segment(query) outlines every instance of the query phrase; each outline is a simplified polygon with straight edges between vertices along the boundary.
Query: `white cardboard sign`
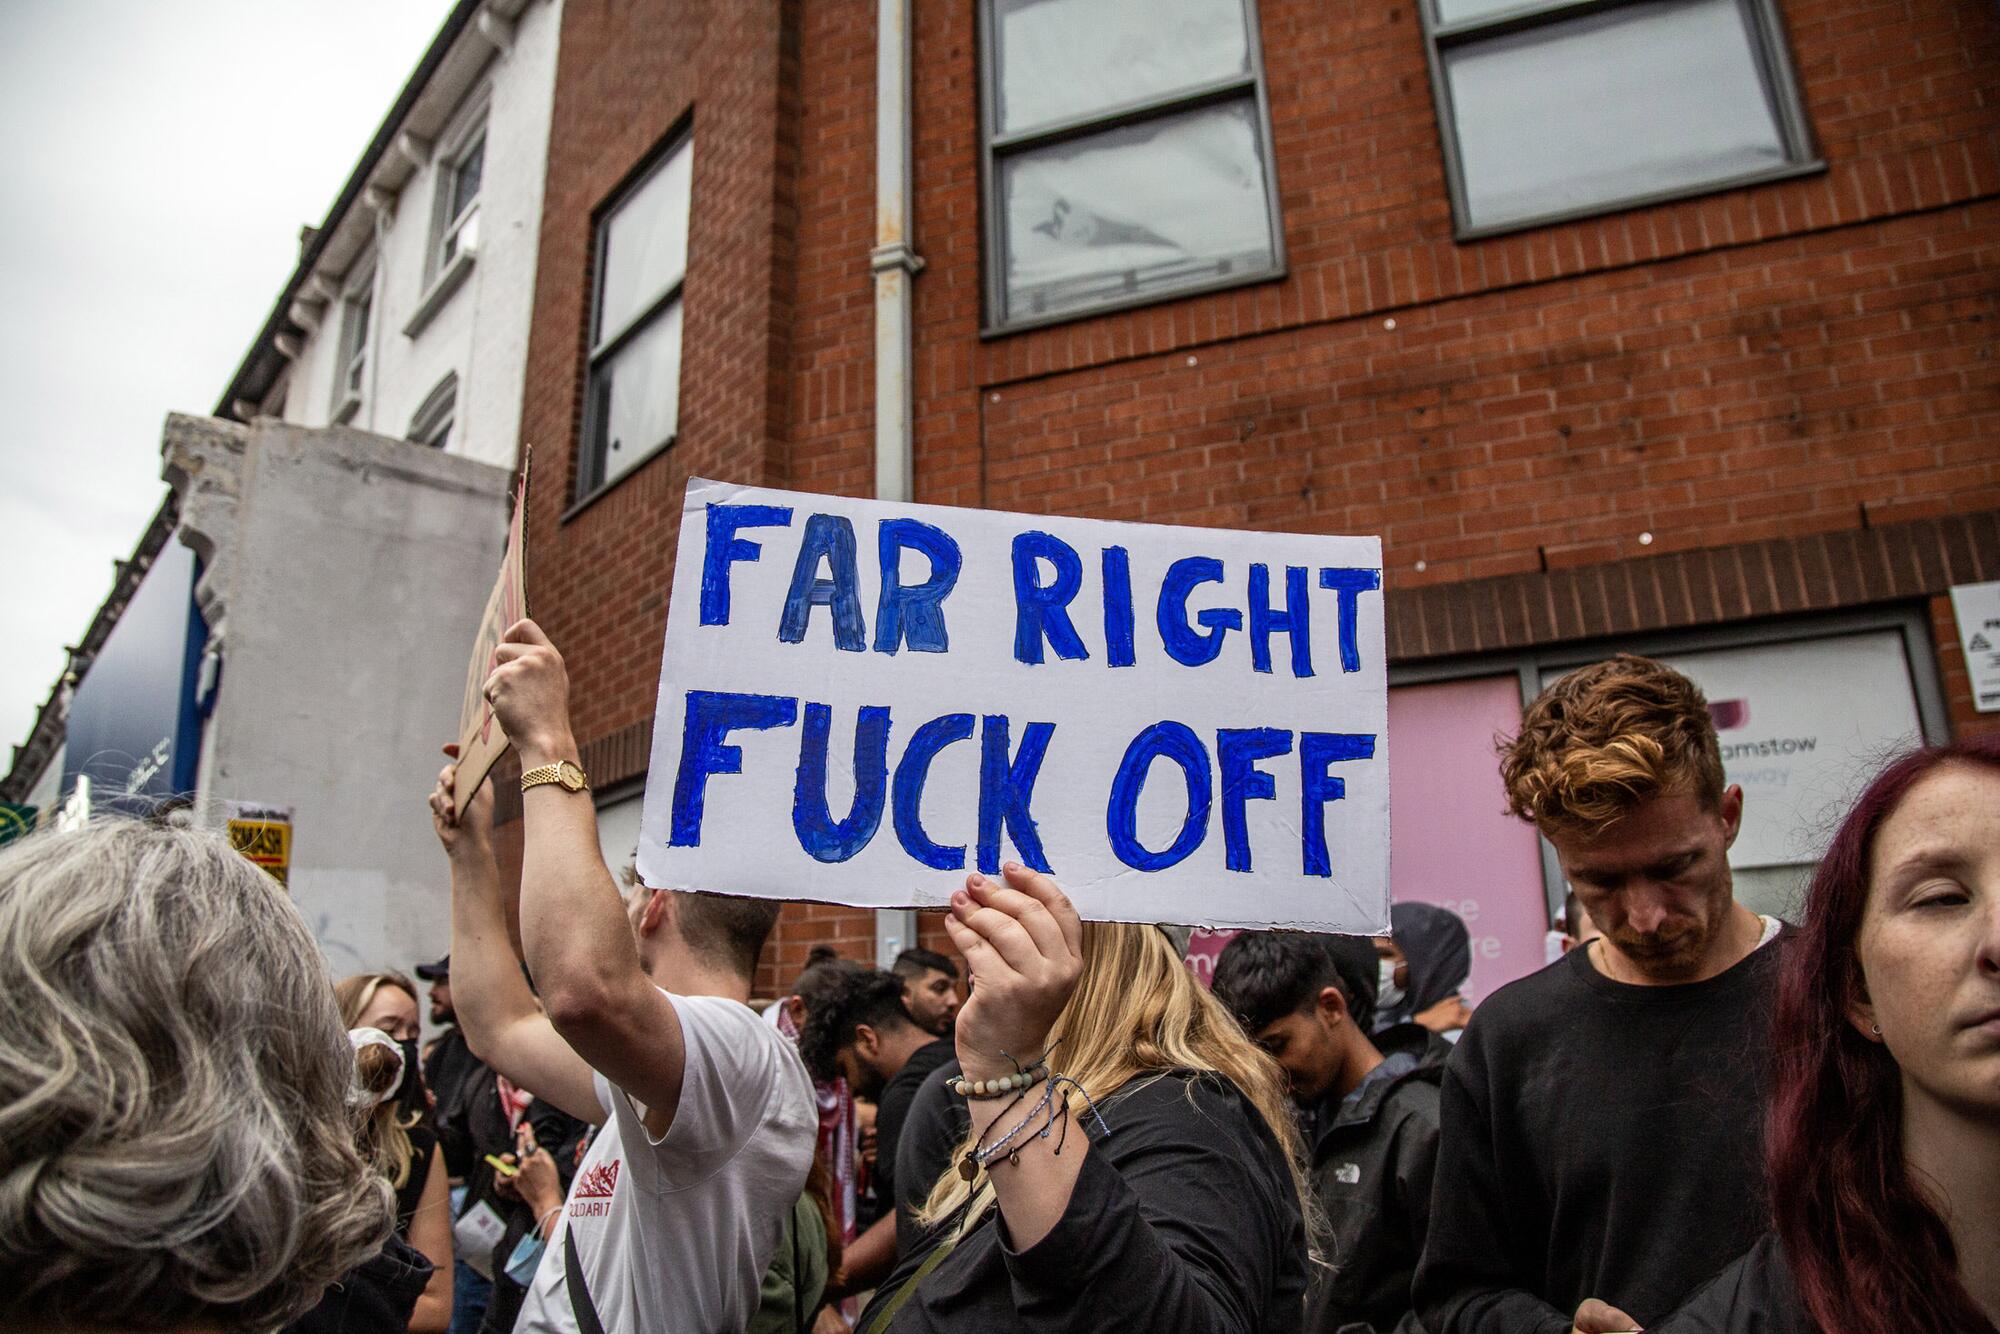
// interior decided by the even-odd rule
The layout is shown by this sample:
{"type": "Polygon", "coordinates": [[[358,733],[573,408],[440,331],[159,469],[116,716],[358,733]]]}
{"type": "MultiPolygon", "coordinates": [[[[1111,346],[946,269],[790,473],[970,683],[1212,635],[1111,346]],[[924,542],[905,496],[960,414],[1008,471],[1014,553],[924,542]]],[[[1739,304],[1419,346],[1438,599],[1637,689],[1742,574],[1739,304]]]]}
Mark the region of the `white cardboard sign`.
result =
{"type": "Polygon", "coordinates": [[[1011,858],[1052,872],[1087,919],[1368,932],[1386,930],[1389,896],[1387,701],[1379,539],[1171,527],[855,500],[691,480],[686,494],[638,854],[639,875],[648,885],[880,907],[943,907],[971,869],[992,873],[1011,858]]]}

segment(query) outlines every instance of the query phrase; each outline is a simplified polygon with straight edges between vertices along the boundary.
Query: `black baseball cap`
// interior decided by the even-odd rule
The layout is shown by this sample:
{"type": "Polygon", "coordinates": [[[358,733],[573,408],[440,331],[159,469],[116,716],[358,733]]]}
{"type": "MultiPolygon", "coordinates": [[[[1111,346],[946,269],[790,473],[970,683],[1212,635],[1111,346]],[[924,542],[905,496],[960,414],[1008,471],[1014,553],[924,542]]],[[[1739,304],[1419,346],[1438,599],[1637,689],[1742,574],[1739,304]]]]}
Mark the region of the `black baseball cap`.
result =
{"type": "Polygon", "coordinates": [[[429,982],[448,981],[450,956],[447,954],[434,962],[420,965],[413,970],[419,979],[429,982]]]}

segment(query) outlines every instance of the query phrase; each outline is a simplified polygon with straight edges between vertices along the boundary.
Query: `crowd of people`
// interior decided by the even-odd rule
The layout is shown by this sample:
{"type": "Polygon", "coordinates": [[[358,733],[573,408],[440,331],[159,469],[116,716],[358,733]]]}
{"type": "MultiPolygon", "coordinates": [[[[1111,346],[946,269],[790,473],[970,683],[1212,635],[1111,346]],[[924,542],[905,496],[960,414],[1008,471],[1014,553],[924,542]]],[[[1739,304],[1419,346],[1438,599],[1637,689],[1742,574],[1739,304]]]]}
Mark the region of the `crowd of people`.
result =
{"type": "Polygon", "coordinates": [[[1382,938],[1248,931],[1229,941],[1204,988],[1179,928],[1083,920],[1054,879],[1016,864],[966,878],[941,919],[951,952],[909,949],[887,970],[816,948],[782,997],[752,997],[776,901],[657,890],[605,867],[588,794],[560,781],[576,764],[561,657],[531,622],[510,629],[486,689],[524,767],[519,889],[499,869],[490,784],[458,808],[448,763],[429,801],[453,895],[450,954],[418,967],[335,980],[283,890],[209,833],[136,821],[30,836],[0,851],[0,1271],[0,1328],[821,1334],[1028,1330],[1423,1334],[1975,1331],[2000,1327],[2000,736],[1924,748],[1887,763],[1844,816],[1789,925],[1736,901],[1727,857],[1744,815],[1699,689],[1667,665],[1627,655],[1569,674],[1535,700],[1498,758],[1509,806],[1546,836],[1570,888],[1557,958],[1472,1005],[1466,926],[1443,907],[1398,902],[1382,938]]]}

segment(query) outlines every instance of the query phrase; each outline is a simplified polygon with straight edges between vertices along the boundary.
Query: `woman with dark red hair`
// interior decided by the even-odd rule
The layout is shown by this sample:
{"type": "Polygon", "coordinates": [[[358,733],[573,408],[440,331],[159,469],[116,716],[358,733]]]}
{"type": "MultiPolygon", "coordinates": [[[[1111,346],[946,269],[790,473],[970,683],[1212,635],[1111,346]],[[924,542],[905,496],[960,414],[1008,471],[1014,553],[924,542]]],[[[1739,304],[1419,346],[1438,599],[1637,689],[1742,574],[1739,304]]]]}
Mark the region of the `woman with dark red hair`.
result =
{"type": "Polygon", "coordinates": [[[1654,1334],[1728,1330],[1775,1334],[1818,1328],[1832,1334],[1990,1330],[2000,1325],[2000,735],[1913,752],[1879,774],[1841,826],[1810,887],[1802,925],[1789,945],[1772,1032],[1775,1068],[1768,1151],[1775,1230],[1664,1322],[1654,1334]]]}

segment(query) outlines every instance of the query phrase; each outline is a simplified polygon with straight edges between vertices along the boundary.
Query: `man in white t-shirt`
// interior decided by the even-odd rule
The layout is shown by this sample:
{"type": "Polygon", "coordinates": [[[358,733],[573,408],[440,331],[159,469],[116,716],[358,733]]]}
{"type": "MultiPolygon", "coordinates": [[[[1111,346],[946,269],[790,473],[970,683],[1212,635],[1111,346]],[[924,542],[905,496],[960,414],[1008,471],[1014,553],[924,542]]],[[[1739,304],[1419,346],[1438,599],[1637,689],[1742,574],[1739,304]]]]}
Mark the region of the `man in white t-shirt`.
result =
{"type": "Polygon", "coordinates": [[[518,938],[542,1001],[529,989],[516,959],[492,841],[490,785],[456,811],[448,767],[431,797],[434,820],[453,866],[453,999],[472,1050],[513,1083],[600,1128],[576,1175],[515,1326],[517,1334],[670,1331],[674,1334],[735,1334],[756,1310],[758,1286],[809,1170],[818,1122],[812,1086],[792,1044],[748,1008],[751,977],[779,904],[769,901],[632,888],[623,905],[600,854],[594,811],[568,721],[566,670],[540,628],[525,620],[507,631],[484,690],[523,763],[523,846],[518,938]]]}

